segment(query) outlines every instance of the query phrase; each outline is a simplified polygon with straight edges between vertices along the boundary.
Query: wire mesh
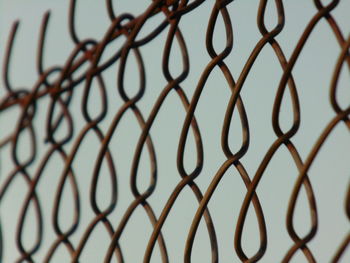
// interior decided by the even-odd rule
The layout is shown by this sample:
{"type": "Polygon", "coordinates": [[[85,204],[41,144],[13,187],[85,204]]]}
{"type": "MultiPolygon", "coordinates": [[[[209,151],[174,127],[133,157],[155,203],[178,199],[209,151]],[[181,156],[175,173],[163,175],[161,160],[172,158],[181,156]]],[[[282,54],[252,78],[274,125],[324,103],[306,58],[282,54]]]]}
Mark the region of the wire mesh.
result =
{"type": "MultiPolygon", "coordinates": [[[[173,240],[164,236],[164,226],[182,193],[189,190],[198,202],[192,210],[190,226],[185,231],[184,251],[174,262],[191,262],[201,222],[209,239],[209,262],[219,262],[221,245],[213,213],[209,203],[218,191],[220,182],[233,169],[245,185],[236,219],[228,228],[233,228],[231,243],[226,244],[241,262],[262,262],[269,248],[268,241],[269,230],[263,205],[258,194],[258,188],[267,168],[282,147],[287,151],[297,171],[291,182],[291,190],[286,208],[286,229],[291,244],[275,262],[291,262],[299,252],[306,262],[316,262],[315,251],[310,248],[310,244],[317,234],[320,220],[315,192],[309,172],[327,139],[340,124],[350,130],[350,108],[339,103],[339,80],[342,67],[350,68],[350,38],[345,38],[332,13],[342,1],[333,0],[326,4],[319,0],[313,1],[316,12],[309,20],[288,58],[278,41],[278,36],[283,33],[286,18],[283,0],[273,1],[276,21],[273,27],[266,25],[268,0],[260,0],[257,9],[257,26],[261,35],[235,80],[227,59],[235,50],[234,40],[235,34],[233,19],[228,7],[236,3],[231,0],[152,0],[142,14],[118,13],[118,4],[106,0],[105,8],[109,24],[101,39],[80,37],[76,19],[77,10],[84,5],[82,1],[70,0],[68,11],[68,29],[73,48],[62,64],[49,67],[44,66],[46,40],[49,31],[50,11],[43,15],[37,46],[36,83],[29,88],[14,87],[11,81],[11,62],[19,21],[14,22],[4,51],[3,68],[3,82],[0,105],[1,115],[12,119],[14,126],[2,122],[0,148],[3,152],[0,195],[1,204],[13,191],[20,201],[17,211],[1,208],[1,249],[0,259],[4,260],[9,247],[14,247],[17,254],[15,262],[53,262],[56,255],[62,253],[67,255],[67,262],[85,262],[82,257],[83,252],[92,248],[87,245],[92,240],[108,243],[99,262],[130,262],[122,245],[122,239],[128,239],[127,226],[141,207],[152,227],[144,248],[132,247],[133,253],[142,255],[144,262],[170,262],[169,251],[173,240]],[[314,145],[304,159],[292,140],[300,134],[301,117],[299,89],[293,76],[293,70],[311,34],[320,23],[326,23],[339,47],[329,87],[329,99],[334,115],[320,131],[314,145]],[[278,82],[272,107],[272,127],[275,138],[253,172],[244,165],[244,159],[251,148],[250,124],[243,96],[246,81],[265,47],[271,48],[280,66],[281,74],[275,76],[278,82]],[[214,72],[222,73],[228,95],[219,129],[221,133],[218,139],[224,159],[205,188],[198,181],[207,175],[204,166],[211,161],[204,158],[204,147],[206,143],[196,110],[206,86],[214,72]],[[162,108],[174,93],[181,102],[178,111],[185,112],[184,119],[174,120],[180,127],[179,138],[166,138],[177,142],[176,165],[177,181],[167,194],[167,200],[160,209],[155,209],[151,201],[155,198],[159,177],[160,157],[155,146],[158,137],[153,135],[162,108]],[[183,36],[181,21],[190,16],[205,3],[211,10],[207,22],[205,41],[206,52],[210,59],[198,78],[192,94],[186,91],[185,84],[196,64],[190,58],[189,47],[192,41],[183,36]],[[112,140],[126,140],[132,128],[138,131],[135,143],[126,143],[132,154],[128,175],[116,173],[123,157],[115,155],[112,140]],[[165,35],[160,52],[162,73],[148,73],[147,62],[141,52],[161,35],[165,35]],[[294,227],[297,202],[303,191],[306,195],[310,223],[302,234],[294,227]],[[162,74],[165,82],[154,103],[145,110],[140,106],[146,93],[152,93],[153,87],[147,86],[146,77],[152,78],[152,74],[162,74]],[[249,208],[253,209],[254,227],[258,229],[254,237],[258,245],[253,252],[244,241],[244,231],[253,224],[247,220],[249,208]],[[119,192],[127,188],[132,194],[132,199],[116,220],[114,215],[120,201],[119,192]],[[290,99],[292,121],[288,128],[283,128],[281,113],[287,95],[290,99]],[[94,141],[95,158],[89,164],[77,155],[85,150],[84,143],[94,141]],[[222,49],[218,50],[215,46],[219,20],[223,21],[222,49]],[[132,118],[138,124],[123,133],[123,123],[126,118],[132,118]],[[54,185],[45,185],[45,177],[54,175],[54,169],[60,170],[54,185]],[[160,22],[145,34],[141,33],[148,22],[156,17],[160,22]],[[112,68],[117,83],[111,85],[104,75],[112,68]],[[103,241],[93,235],[99,226],[108,234],[103,241]],[[174,73],[173,50],[178,50],[177,61],[181,71],[174,73]],[[44,216],[46,199],[52,200],[50,216],[44,216]],[[193,140],[191,158],[185,153],[190,136],[193,140]],[[233,123],[241,130],[241,137],[230,134],[233,123]],[[77,172],[76,166],[91,166],[86,174],[77,172]],[[39,188],[53,188],[49,196],[41,195],[39,188]],[[17,217],[11,222],[3,220],[9,213],[17,213],[17,217]],[[82,210],[88,206],[94,215],[87,219],[82,210]],[[139,81],[131,89],[127,81],[136,77],[139,81]],[[99,189],[100,180],[106,180],[109,189],[99,189]],[[189,157],[195,164],[190,171],[186,163],[189,157]],[[133,59],[136,66],[130,71],[126,65],[133,59]],[[145,168],[141,165],[144,154],[149,157],[145,168]],[[45,231],[54,232],[50,240],[45,239],[45,231]],[[110,104],[113,96],[118,97],[118,103],[110,104]],[[61,223],[68,214],[71,223],[61,223]],[[3,172],[5,165],[12,167],[8,173],[3,172]],[[70,208],[61,209],[68,200],[70,208]],[[140,187],[139,180],[144,180],[146,186],[140,187]],[[232,147],[232,140],[239,142],[236,147],[232,147]],[[78,185],[80,180],[85,180],[85,186],[78,185]],[[11,242],[6,239],[10,234],[14,238],[11,242]],[[4,233],[12,227],[16,231],[4,233]],[[106,53],[111,46],[114,52],[106,53]],[[71,198],[65,199],[68,191],[71,198]],[[119,47],[113,46],[118,40],[119,47]],[[83,220],[90,222],[84,226],[83,220]],[[51,165],[53,161],[59,168],[51,165]]],[[[330,262],[341,262],[350,242],[350,233],[344,231],[330,262]]],[[[343,217],[350,219],[350,186],[344,185],[345,197],[344,201],[345,209],[343,217]]],[[[223,209],[232,209],[228,200],[219,203],[223,209]]]]}

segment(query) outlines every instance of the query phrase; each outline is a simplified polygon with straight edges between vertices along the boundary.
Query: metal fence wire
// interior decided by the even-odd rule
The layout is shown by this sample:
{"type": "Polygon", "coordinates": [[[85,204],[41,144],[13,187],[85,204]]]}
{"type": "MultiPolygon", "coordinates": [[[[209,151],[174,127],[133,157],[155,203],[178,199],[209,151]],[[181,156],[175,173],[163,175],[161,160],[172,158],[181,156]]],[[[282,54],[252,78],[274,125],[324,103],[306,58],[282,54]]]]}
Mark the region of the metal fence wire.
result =
{"type": "MultiPolygon", "coordinates": [[[[47,39],[51,29],[50,18],[54,13],[46,12],[43,16],[37,42],[36,65],[36,82],[30,87],[15,87],[12,75],[17,71],[10,61],[16,52],[15,43],[20,34],[19,21],[14,22],[7,40],[7,46],[0,49],[3,54],[3,69],[0,106],[1,126],[1,165],[0,188],[1,216],[1,262],[94,262],[86,253],[99,253],[99,262],[134,262],[132,254],[139,255],[140,262],[264,262],[269,251],[275,251],[274,262],[345,262],[350,240],[350,231],[345,229],[333,245],[325,238],[322,246],[312,248],[312,241],[317,238],[322,220],[318,208],[322,206],[316,193],[310,168],[320,156],[321,150],[336,128],[341,126],[348,138],[350,126],[350,106],[339,102],[341,68],[350,69],[350,37],[346,39],[333,13],[344,0],[311,1],[315,11],[287,56],[278,40],[279,35],[283,34],[286,21],[285,1],[255,1],[256,25],[261,35],[240,70],[227,62],[241,39],[236,35],[234,18],[230,11],[239,0],[150,0],[147,8],[137,15],[118,11],[119,1],[107,0],[99,4],[104,6],[109,23],[101,39],[81,38],[76,13],[88,3],[72,0],[67,4],[68,30],[73,48],[62,64],[46,67],[45,63],[47,39]],[[312,34],[321,23],[327,25],[329,36],[337,42],[338,48],[332,72],[327,73],[330,77],[329,90],[329,104],[333,114],[318,131],[311,147],[303,156],[293,140],[303,136],[300,131],[303,118],[300,92],[303,80],[295,80],[293,70],[312,34]],[[247,168],[244,159],[252,149],[254,131],[244,95],[247,79],[254,74],[253,68],[266,49],[270,50],[280,69],[274,74],[277,86],[262,89],[272,89],[275,94],[268,119],[274,139],[254,167],[247,168]],[[206,107],[208,116],[219,107],[224,107],[216,125],[221,134],[215,138],[223,157],[215,172],[209,173],[207,167],[213,161],[204,154],[208,147],[197,109],[210,79],[213,74],[221,75],[221,86],[227,93],[226,100],[206,107]],[[282,149],[288,158],[293,176],[288,177],[289,190],[285,194],[282,225],[270,224],[266,200],[262,201],[259,189],[260,183],[272,173],[268,168],[282,149]],[[182,29],[189,25],[181,22],[204,6],[212,13],[192,28],[204,25],[207,64],[202,67],[191,56],[194,40],[184,35],[182,29]],[[178,137],[174,138],[157,124],[163,108],[177,100],[176,109],[184,118],[164,117],[178,126],[178,137]],[[228,190],[228,195],[215,204],[212,197],[222,190],[223,178],[233,175],[244,185],[243,191],[228,190]],[[157,146],[160,133],[164,133],[165,142],[176,142],[176,154],[168,153],[174,166],[160,168],[167,152],[158,153],[157,146]],[[282,249],[271,246],[269,234],[275,226],[285,230],[288,245],[282,249]],[[302,194],[305,199],[303,232],[296,228],[298,200],[302,194]],[[178,213],[176,204],[185,193],[196,201],[186,212],[178,213]],[[185,233],[185,239],[167,237],[166,223],[173,216],[178,222],[172,231],[185,233]],[[148,230],[144,233],[132,232],[133,218],[139,218],[148,230]],[[290,123],[283,126],[283,109],[288,95],[290,123]],[[332,248],[330,259],[316,257],[323,247],[332,248]],[[155,41],[159,53],[158,57],[143,51],[155,41]],[[162,78],[159,92],[148,80],[157,77],[162,78]],[[144,240],[143,246],[127,242],[133,235],[144,240]],[[174,242],[182,245],[181,253],[171,257],[174,242]],[[168,185],[162,194],[158,182],[168,177],[168,185]],[[148,67],[149,62],[158,59],[160,67],[158,71],[148,67]],[[187,80],[196,77],[193,91],[187,91],[187,80]],[[148,94],[155,96],[154,102],[143,104],[143,99],[148,94]],[[239,206],[232,207],[231,193],[240,202],[239,206]],[[267,16],[274,17],[274,26],[266,25],[267,16]],[[245,241],[246,231],[253,228],[255,233],[245,241]],[[229,240],[222,242],[221,233],[229,232],[229,240]],[[126,173],[119,171],[125,162],[130,164],[126,173]],[[95,157],[90,161],[83,159],[87,151],[95,157]],[[195,249],[198,242],[206,243],[206,249],[195,249]],[[220,253],[224,248],[233,255],[227,258],[220,253]],[[156,205],[157,194],[162,195],[165,201],[156,205]],[[132,152],[128,161],[119,151],[132,152]],[[224,225],[218,218],[229,218],[230,225],[224,225]],[[189,225],[184,225],[181,218],[189,215],[189,225]],[[130,193],[130,200],[123,199],[122,191],[130,193]],[[230,134],[233,124],[237,127],[238,134],[230,134]],[[216,218],[217,207],[221,207],[223,214],[216,218]],[[148,21],[158,21],[150,31],[148,21]],[[118,148],[116,141],[126,144],[125,149],[118,148]],[[129,142],[128,136],[135,131],[137,136],[129,142]],[[224,32],[221,39],[216,38],[218,29],[224,32]],[[193,259],[203,253],[206,261],[193,259]],[[194,164],[191,170],[186,163],[190,158],[194,164]],[[232,209],[236,214],[232,218],[227,215],[232,209]],[[197,77],[192,74],[196,69],[201,71],[197,77]],[[112,82],[106,78],[107,73],[113,76],[112,82]],[[129,118],[133,124],[123,126],[129,118]],[[132,59],[135,67],[127,68],[132,59]],[[267,14],[268,4],[274,9],[267,14]],[[250,240],[256,245],[248,248],[250,240]],[[208,180],[207,184],[201,182],[202,178],[208,180]],[[147,34],[142,30],[148,25],[147,34]],[[100,237],[96,232],[106,233],[100,237]]],[[[349,172],[338,175],[330,158],[325,161],[334,173],[330,176],[347,177],[342,187],[342,214],[335,215],[328,233],[337,230],[337,218],[350,222],[350,201],[349,172]]],[[[322,117],[315,113],[306,123],[322,117]]],[[[341,160],[343,154],[334,152],[335,157],[341,160]]],[[[276,179],[271,189],[280,188],[276,179]]],[[[339,144],[345,144],[349,141],[340,140],[339,144]]],[[[329,195],[337,194],[330,189],[329,195]]]]}

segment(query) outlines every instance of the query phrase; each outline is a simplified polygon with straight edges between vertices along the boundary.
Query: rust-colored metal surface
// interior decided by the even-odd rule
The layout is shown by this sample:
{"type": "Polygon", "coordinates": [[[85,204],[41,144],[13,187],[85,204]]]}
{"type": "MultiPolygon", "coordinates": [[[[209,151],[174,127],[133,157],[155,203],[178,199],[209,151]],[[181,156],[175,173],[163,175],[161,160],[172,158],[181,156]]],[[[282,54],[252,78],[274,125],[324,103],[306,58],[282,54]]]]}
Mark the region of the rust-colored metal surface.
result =
{"type": "MultiPolygon", "coordinates": [[[[206,262],[221,262],[219,239],[211,210],[208,205],[220,182],[229,169],[235,169],[239,174],[246,188],[235,224],[230,246],[241,262],[264,262],[264,256],[269,249],[267,225],[262,204],[257,190],[266,169],[280,148],[286,149],[298,170],[286,209],[286,227],[291,244],[282,257],[273,262],[291,262],[297,253],[302,253],[305,262],[316,262],[315,253],[308,245],[318,233],[319,215],[316,207],[317,199],[308,173],[321,148],[334,129],[341,124],[350,130],[350,107],[342,107],[337,100],[338,84],[341,68],[350,69],[349,49],[350,38],[346,39],[332,13],[341,1],[334,0],[324,4],[319,0],[313,0],[315,11],[288,59],[276,38],[284,29],[285,19],[284,0],[273,1],[277,17],[275,27],[268,29],[265,24],[267,0],[260,0],[257,15],[257,25],[261,35],[238,77],[234,79],[230,65],[224,61],[234,50],[235,31],[231,15],[227,8],[234,1],[224,0],[211,1],[197,0],[152,0],[142,14],[137,16],[127,13],[118,13],[118,8],[109,0],[104,3],[111,23],[101,39],[81,39],[75,21],[75,13],[82,3],[72,0],[68,12],[69,32],[74,48],[64,64],[46,68],[43,63],[45,43],[50,15],[48,11],[43,17],[38,42],[36,67],[38,79],[31,88],[14,87],[11,82],[11,60],[19,22],[13,24],[6,49],[1,47],[4,54],[0,114],[4,116],[15,109],[18,113],[15,127],[2,127],[0,149],[9,149],[7,157],[13,167],[12,171],[5,174],[1,170],[0,203],[7,197],[8,192],[15,191],[17,180],[24,182],[26,188],[18,217],[11,224],[17,231],[12,233],[14,242],[7,241],[5,233],[9,223],[1,219],[1,250],[0,261],[10,246],[14,247],[18,254],[15,262],[51,262],[57,253],[69,254],[69,262],[84,262],[81,257],[98,226],[108,233],[108,246],[100,262],[130,262],[125,255],[120,239],[125,238],[127,225],[137,209],[143,209],[152,225],[152,232],[147,238],[147,245],[142,251],[135,247],[133,253],[143,254],[143,262],[173,262],[168,256],[172,240],[168,240],[163,233],[164,225],[181,193],[186,189],[191,191],[198,202],[188,231],[183,253],[176,262],[191,262],[192,254],[201,220],[209,237],[211,256],[206,262]],[[305,158],[301,156],[293,141],[299,130],[301,121],[300,100],[292,71],[311,33],[321,21],[326,24],[338,43],[340,49],[329,88],[330,104],[334,112],[333,117],[320,132],[316,142],[305,158]],[[246,80],[256,60],[267,45],[272,49],[282,69],[272,109],[272,123],[275,139],[260,161],[255,173],[249,175],[241,160],[250,149],[249,117],[241,95],[246,80]],[[184,107],[178,110],[185,112],[178,143],[176,164],[179,181],[168,194],[168,198],[160,212],[156,212],[149,200],[154,196],[158,181],[157,152],[151,130],[158,115],[170,94],[176,94],[184,107]],[[226,158],[211,178],[207,188],[200,187],[196,181],[203,175],[203,164],[211,160],[204,160],[202,130],[195,113],[205,85],[214,70],[222,73],[230,94],[221,129],[221,149],[226,158]],[[206,30],[206,50],[211,59],[202,71],[193,94],[188,94],[182,84],[190,74],[191,66],[187,47],[191,41],[184,38],[180,21],[208,1],[212,7],[206,30]],[[152,92],[146,81],[146,64],[140,50],[162,34],[167,36],[162,51],[162,73],[166,83],[147,115],[139,107],[146,92],[152,92]],[[128,116],[137,120],[140,130],[128,175],[129,185],[119,185],[118,162],[123,162],[114,155],[110,144],[113,138],[118,138],[123,121],[128,116]],[[77,181],[84,176],[75,172],[75,159],[85,139],[92,134],[98,140],[93,168],[88,178],[89,189],[88,198],[84,197],[77,181]],[[39,194],[38,189],[44,172],[53,160],[63,166],[55,188],[51,213],[49,217],[43,215],[43,201],[46,197],[39,194]],[[310,221],[307,233],[299,234],[294,225],[294,216],[298,197],[302,191],[306,192],[310,221]],[[253,208],[259,245],[253,253],[245,248],[243,239],[249,207],[253,208]],[[134,197],[118,220],[111,217],[120,201],[118,197],[118,188],[128,188],[134,197]],[[130,56],[136,61],[139,71],[133,73],[139,80],[138,88],[131,96],[125,81],[130,56]],[[282,129],[280,113],[285,93],[289,93],[293,117],[291,127],[282,129]],[[234,116],[239,117],[242,131],[241,145],[236,150],[231,147],[229,132],[234,116]],[[185,152],[189,134],[194,137],[196,165],[190,172],[185,166],[185,152]],[[63,226],[60,220],[67,214],[60,208],[66,187],[71,193],[71,224],[63,226]],[[220,50],[214,47],[216,25],[219,18],[223,20],[225,36],[224,47],[220,50]],[[181,52],[182,70],[175,75],[171,69],[171,50],[176,46],[181,52]],[[106,198],[109,203],[102,205],[99,199],[103,194],[97,187],[102,177],[107,177],[110,195],[106,198]],[[147,21],[154,17],[160,17],[163,21],[140,39],[139,35],[147,21]],[[86,205],[93,211],[93,216],[85,228],[81,230],[82,209],[86,205]],[[107,102],[111,93],[116,93],[123,102],[115,112],[107,102]],[[114,67],[117,82],[113,87],[106,83],[103,73],[114,67]],[[44,121],[35,122],[40,102],[48,100],[44,121]],[[93,89],[99,94],[100,108],[92,113],[91,98],[93,89]],[[146,172],[139,168],[143,151],[148,153],[150,169],[146,172]],[[77,119],[72,111],[75,103],[80,105],[82,128],[76,128],[77,119]],[[124,42],[105,58],[105,50],[117,40],[124,42]],[[148,186],[140,188],[137,182],[141,176],[149,179],[148,186]],[[44,239],[47,224],[54,235],[51,240],[44,239]],[[33,228],[25,222],[31,209],[31,213],[33,228]],[[150,260],[156,249],[160,255],[157,261],[150,260]],[[35,229],[29,236],[25,237],[26,227],[35,229]],[[74,99],[78,87],[81,91],[79,99],[74,99]],[[39,150],[39,141],[45,144],[45,150],[39,150]],[[48,242],[50,247],[43,250],[43,244],[48,242]],[[37,254],[44,255],[39,260],[37,254]]],[[[340,262],[350,243],[349,231],[343,234],[331,259],[325,259],[321,262],[340,262]]],[[[350,185],[343,185],[346,190],[344,216],[350,220],[350,185]]],[[[1,208],[1,216],[12,212],[1,208]]],[[[219,205],[230,207],[226,202],[219,205]]]]}

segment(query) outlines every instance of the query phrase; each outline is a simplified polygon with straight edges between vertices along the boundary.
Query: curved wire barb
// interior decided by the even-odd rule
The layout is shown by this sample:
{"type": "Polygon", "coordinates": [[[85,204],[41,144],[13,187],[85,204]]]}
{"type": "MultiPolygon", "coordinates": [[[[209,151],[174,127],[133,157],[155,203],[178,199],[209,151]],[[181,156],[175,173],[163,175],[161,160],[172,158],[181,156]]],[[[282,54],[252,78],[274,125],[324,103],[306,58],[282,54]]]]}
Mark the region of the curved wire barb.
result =
{"type": "MultiPolygon", "coordinates": [[[[16,246],[17,255],[16,262],[51,262],[63,249],[71,262],[82,262],[82,257],[97,228],[102,228],[109,235],[108,246],[100,262],[129,262],[121,243],[128,233],[126,229],[137,210],[141,210],[152,229],[145,249],[141,250],[135,246],[133,253],[142,254],[144,263],[150,262],[158,246],[161,263],[170,262],[171,241],[165,238],[164,227],[176,203],[187,188],[198,202],[189,228],[182,257],[184,262],[192,262],[192,256],[200,223],[203,218],[211,250],[211,262],[220,262],[220,240],[209,204],[222,179],[235,169],[242,180],[246,190],[239,212],[231,242],[232,252],[243,262],[262,262],[268,248],[268,231],[264,208],[257,191],[267,168],[280,148],[286,148],[298,171],[286,211],[286,228],[292,243],[282,258],[275,261],[290,262],[299,251],[307,262],[316,262],[315,252],[310,247],[309,242],[316,236],[319,223],[318,202],[308,173],[322,146],[340,122],[350,131],[350,106],[342,107],[337,98],[341,68],[345,66],[350,69],[350,37],[346,39],[332,14],[340,1],[334,0],[325,5],[319,0],[313,0],[316,12],[301,35],[289,59],[277,39],[284,30],[286,19],[283,0],[270,1],[275,7],[276,24],[270,30],[265,23],[268,0],[260,0],[257,15],[257,24],[261,37],[254,47],[241,72],[235,81],[227,59],[234,49],[234,25],[228,6],[235,4],[228,0],[153,0],[139,16],[127,13],[118,14],[118,4],[106,0],[105,6],[110,23],[101,40],[81,38],[76,23],[76,14],[83,1],[71,0],[68,12],[69,36],[74,44],[73,49],[63,65],[44,67],[45,46],[50,18],[50,11],[43,15],[37,49],[37,82],[29,89],[14,87],[11,81],[11,62],[14,45],[20,22],[14,22],[4,51],[2,96],[0,102],[0,114],[5,115],[14,108],[19,112],[15,127],[4,127],[11,131],[5,138],[1,133],[0,150],[6,152],[13,168],[8,174],[1,173],[0,203],[4,202],[11,189],[16,188],[19,180],[25,183],[24,197],[16,222],[0,222],[0,259],[1,263],[9,246],[16,246]],[[300,100],[296,83],[292,71],[308,40],[320,21],[326,21],[339,45],[340,49],[330,85],[330,103],[335,114],[321,132],[313,147],[304,161],[292,140],[299,131],[301,119],[300,100]],[[272,109],[272,127],[276,137],[251,177],[248,173],[243,160],[250,148],[249,120],[242,94],[247,77],[260,54],[266,48],[271,48],[279,63],[282,71],[272,109]],[[158,160],[154,137],[151,131],[161,111],[170,95],[174,93],[182,105],[185,113],[178,144],[176,161],[178,181],[159,213],[150,202],[158,185],[158,160]],[[204,176],[204,141],[196,112],[201,96],[212,73],[217,70],[226,80],[220,85],[226,87],[230,95],[224,116],[221,132],[221,149],[225,159],[211,180],[207,188],[201,188],[197,182],[204,176]],[[205,3],[211,5],[211,15],[207,18],[206,49],[210,59],[199,77],[193,95],[189,96],[184,84],[190,74],[190,55],[187,47],[192,43],[186,39],[182,31],[184,19],[205,3]],[[113,153],[112,141],[119,136],[123,120],[130,117],[138,124],[139,133],[130,168],[130,188],[133,198],[116,222],[113,213],[117,210],[119,189],[127,187],[119,184],[121,175],[117,171],[121,159],[113,153]],[[162,35],[166,35],[162,55],[162,72],[166,84],[157,96],[149,114],[144,113],[140,105],[150,87],[146,86],[146,62],[140,50],[162,35]],[[75,167],[79,153],[89,138],[96,138],[96,154],[90,180],[89,196],[87,201],[78,182],[81,176],[75,167]],[[44,215],[44,197],[39,195],[39,185],[53,161],[62,167],[53,195],[52,220],[44,215]],[[297,201],[302,189],[306,192],[311,224],[305,234],[299,234],[295,227],[294,217],[297,201]],[[251,204],[254,210],[258,229],[259,246],[254,253],[244,245],[244,232],[247,227],[247,215],[251,204]],[[290,96],[292,122],[289,128],[281,128],[281,110],[286,91],[290,96]],[[126,65],[131,60],[137,61],[134,76],[138,76],[139,83],[136,92],[128,90],[126,65]],[[185,153],[190,134],[195,140],[194,160],[196,164],[192,170],[187,169],[185,153]],[[161,22],[140,39],[140,32],[153,17],[161,17],[161,22]],[[43,252],[44,232],[45,226],[50,224],[55,237],[43,252]],[[242,139],[228,134],[232,129],[235,109],[242,132],[242,139]],[[109,85],[104,74],[111,68],[116,68],[117,90],[109,85]],[[221,30],[225,32],[224,47],[220,50],[214,46],[214,33],[221,30]],[[4,232],[8,224],[15,225],[14,244],[8,244],[4,232]],[[108,202],[102,202],[100,197],[107,195],[98,186],[101,180],[107,180],[110,188],[108,202]],[[178,49],[182,65],[176,65],[180,70],[175,74],[171,63],[173,52],[178,49]],[[84,214],[81,210],[89,205],[93,215],[85,228],[81,229],[84,214]],[[72,198],[71,211],[62,211],[65,191],[70,191],[72,198]],[[43,101],[47,101],[46,118],[38,125],[39,106],[43,101]],[[80,95],[81,120],[77,121],[74,108],[76,93],[80,95]],[[116,111],[110,103],[109,97],[116,92],[122,103],[116,111]],[[140,169],[143,151],[149,156],[149,171],[140,169]],[[61,223],[66,213],[72,214],[73,219],[69,225],[61,223]],[[117,40],[123,44],[109,53],[105,51],[117,40]],[[241,141],[238,150],[233,149],[231,140],[241,141]],[[39,149],[38,140],[44,139],[46,150],[39,149]],[[28,239],[24,232],[27,228],[35,228],[28,239]],[[139,187],[139,180],[148,181],[147,187],[139,187]],[[217,23],[220,17],[223,22],[223,28],[217,23]],[[93,106],[99,100],[100,109],[93,106]],[[41,253],[43,259],[38,261],[37,255],[41,253]],[[28,153],[23,154],[23,144],[28,153]],[[45,138],[40,138],[40,134],[45,134],[45,138]],[[31,225],[27,222],[31,217],[31,225]]],[[[334,254],[331,262],[340,262],[350,243],[350,232],[347,232],[334,254]]],[[[350,221],[350,187],[346,186],[345,213],[350,221]]],[[[2,209],[0,214],[11,213],[2,209]]]]}

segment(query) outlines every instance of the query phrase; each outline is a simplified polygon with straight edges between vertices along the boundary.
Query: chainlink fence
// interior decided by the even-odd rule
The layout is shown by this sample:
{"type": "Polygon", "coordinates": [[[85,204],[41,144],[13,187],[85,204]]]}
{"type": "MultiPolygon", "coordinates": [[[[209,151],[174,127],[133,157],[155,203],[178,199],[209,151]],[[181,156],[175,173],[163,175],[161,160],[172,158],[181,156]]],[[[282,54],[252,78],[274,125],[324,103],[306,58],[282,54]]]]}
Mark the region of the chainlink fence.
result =
{"type": "Polygon", "coordinates": [[[17,7],[24,18],[12,22],[10,29],[1,31],[2,75],[0,110],[0,144],[1,262],[333,262],[348,262],[350,237],[349,136],[350,122],[349,91],[350,47],[349,1],[215,0],[92,1],[73,0],[60,3],[61,7],[44,12],[36,5],[20,7],[25,3],[3,5],[0,13],[9,14],[17,7]]]}

